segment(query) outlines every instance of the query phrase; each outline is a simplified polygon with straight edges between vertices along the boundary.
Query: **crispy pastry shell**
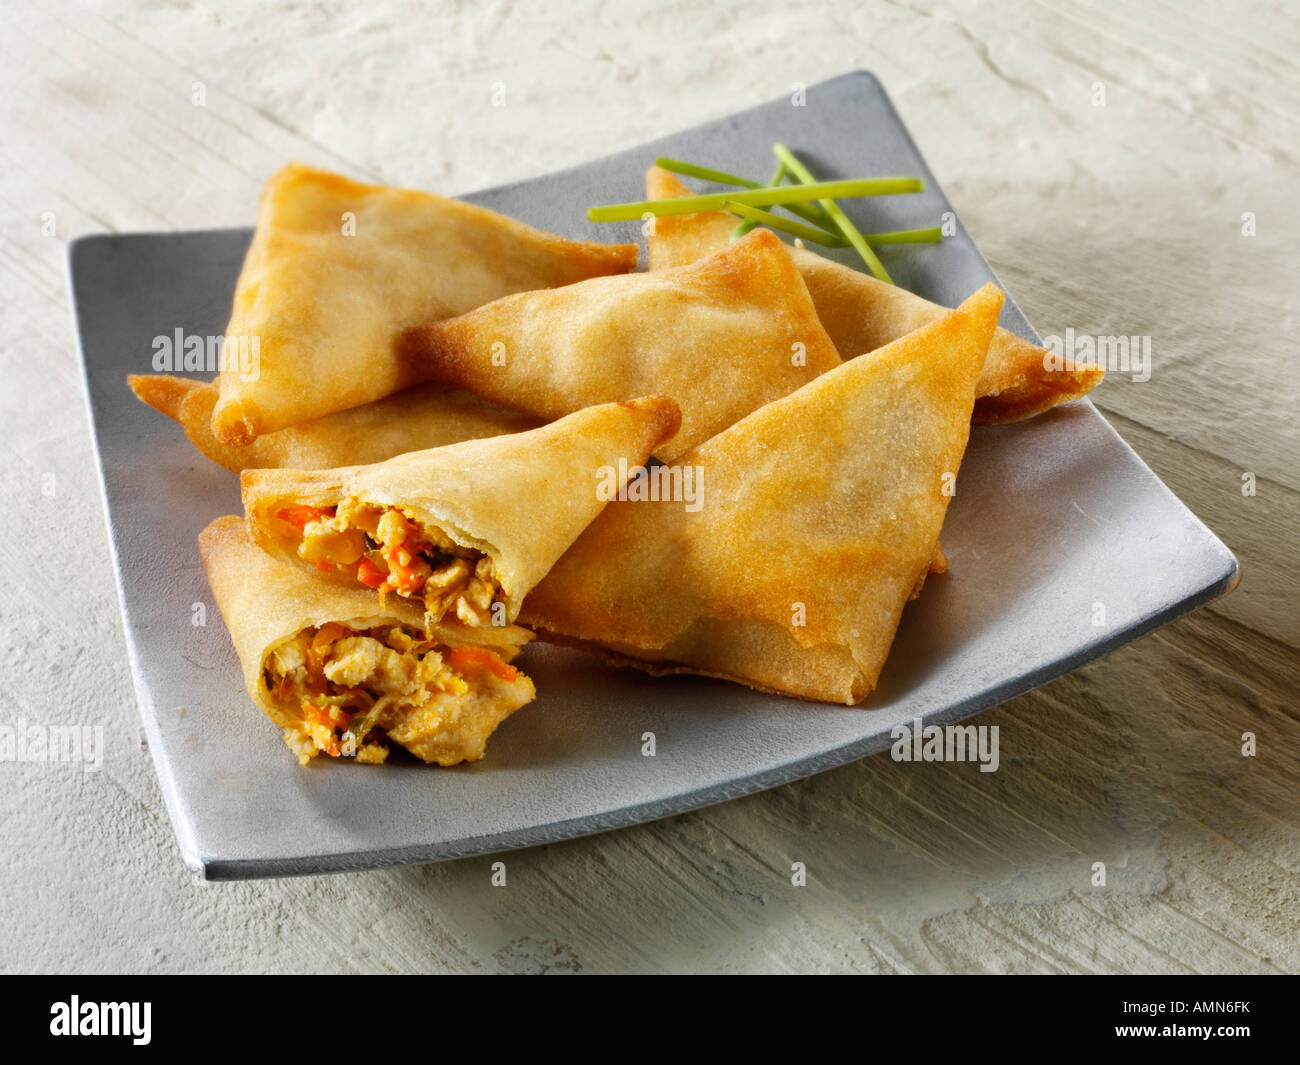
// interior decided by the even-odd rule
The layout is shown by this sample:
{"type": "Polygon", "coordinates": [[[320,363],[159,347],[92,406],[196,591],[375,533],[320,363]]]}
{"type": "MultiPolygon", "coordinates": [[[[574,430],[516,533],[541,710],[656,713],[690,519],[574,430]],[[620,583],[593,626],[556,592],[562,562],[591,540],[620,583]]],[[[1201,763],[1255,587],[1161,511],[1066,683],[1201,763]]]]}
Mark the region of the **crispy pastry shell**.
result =
{"type": "Polygon", "coordinates": [[[531,593],[520,619],[544,638],[582,647],[652,672],[695,672],[814,700],[857,703],[875,687],[904,606],[931,566],[948,501],[948,474],[955,478],[969,435],[974,386],[995,328],[1003,294],[988,284],[955,311],[871,354],[852,360],[786,397],[769,404],[687,454],[680,463],[703,470],[703,504],[692,512],[686,502],[613,502],[531,593]]]}
{"type": "Polygon", "coordinates": [[[128,384],[139,399],[178,423],[200,454],[237,473],[250,468],[324,469],[349,464],[366,464],[382,461],[402,453],[531,429],[541,424],[536,418],[500,406],[466,392],[430,384],[419,385],[361,406],[262,435],[247,445],[225,445],[212,434],[211,415],[219,394],[216,384],[170,375],[129,375],[128,384]]]}
{"type": "Polygon", "coordinates": [[[263,192],[258,223],[236,287],[227,338],[257,338],[257,367],[225,367],[219,378],[220,396],[213,413],[213,434],[225,444],[241,445],[272,431],[371,402],[416,383],[394,356],[394,343],[403,329],[460,314],[509,293],[563,285],[595,276],[625,272],[636,266],[637,246],[572,241],[536,229],[481,207],[419,191],[364,184],[294,163],[273,176],[263,192]]]}
{"type": "Polygon", "coordinates": [[[771,400],[779,398],[841,363],[785,246],[770,232],[762,229],[713,255],[678,269],[595,279],[563,288],[508,296],[464,315],[408,333],[404,352],[419,376],[470,391],[542,418],[552,419],[589,405],[654,393],[672,396],[682,409],[682,431],[655,454],[667,463],[771,400]]]}

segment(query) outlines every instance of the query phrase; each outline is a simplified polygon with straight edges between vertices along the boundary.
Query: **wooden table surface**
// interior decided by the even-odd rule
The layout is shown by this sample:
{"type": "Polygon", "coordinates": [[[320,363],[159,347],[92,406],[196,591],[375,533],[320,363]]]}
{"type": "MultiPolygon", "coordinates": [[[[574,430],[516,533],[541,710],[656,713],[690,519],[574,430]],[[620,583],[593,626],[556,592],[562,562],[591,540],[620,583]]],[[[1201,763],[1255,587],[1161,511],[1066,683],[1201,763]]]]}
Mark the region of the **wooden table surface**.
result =
{"type": "Polygon", "coordinates": [[[3,764],[3,970],[452,971],[1275,972],[1300,970],[1300,594],[1296,203],[1300,177],[1300,17],[1293,6],[1103,2],[804,4],[699,3],[424,4],[398,1],[360,4],[6,4],[0,8],[0,353],[3,359],[3,685],[11,719],[48,724],[103,723],[108,745],[103,769],[3,764]],[[489,886],[489,859],[286,882],[201,885],[182,867],[142,733],[126,659],[70,319],[64,245],[80,233],[248,225],[266,175],[293,157],[366,177],[456,193],[541,173],[763,101],[856,67],[877,72],[986,255],[1040,332],[1151,335],[1154,373],[1144,384],[1114,373],[1094,395],[1100,409],[1156,472],[1240,556],[1244,576],[1234,594],[979,719],[1002,728],[1002,769],[869,759],[800,783],[652,825],[509,855],[507,888],[489,886]],[[807,863],[808,886],[789,883],[793,860],[807,863]],[[1242,756],[1242,733],[1258,737],[1255,757],[1242,756]],[[1096,861],[1109,869],[1105,887],[1091,883],[1096,861]]]}

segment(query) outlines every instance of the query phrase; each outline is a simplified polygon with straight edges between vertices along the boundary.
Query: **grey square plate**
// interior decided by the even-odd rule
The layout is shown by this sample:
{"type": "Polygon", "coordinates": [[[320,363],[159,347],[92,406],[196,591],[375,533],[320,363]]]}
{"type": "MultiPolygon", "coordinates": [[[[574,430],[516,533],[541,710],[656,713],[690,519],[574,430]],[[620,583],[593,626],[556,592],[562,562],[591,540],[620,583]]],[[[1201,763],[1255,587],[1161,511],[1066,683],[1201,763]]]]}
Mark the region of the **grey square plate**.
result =
{"type": "MultiPolygon", "coordinates": [[[[186,865],[204,877],[223,879],[315,873],[453,858],[544,843],[656,819],[792,781],[888,748],[892,726],[918,717],[930,724],[956,721],[1067,672],[1229,589],[1238,570],[1233,556],[1160,482],[1086,401],[1021,424],[974,432],[943,535],[953,570],[908,607],[879,691],[857,708],[805,703],[699,678],[652,679],[569,651],[534,644],[522,661],[540,697],[500,727],[483,762],[449,770],[400,763],[377,769],[330,763],[299,769],[274,729],[248,701],[232,646],[211,600],[195,544],[196,533],[215,516],[240,510],[236,479],[197,454],[176,426],[136,402],[123,381],[128,372],[148,372],[156,335],[223,333],[249,230],[93,236],[76,241],[69,252],[72,288],[133,675],[150,746],[186,865]],[[656,733],[657,756],[641,756],[641,736],[656,733]],[[207,604],[208,624],[192,625],[195,603],[207,604]],[[1093,603],[1105,604],[1106,626],[1093,626],[1093,603]]],[[[588,204],[642,199],[643,172],[656,154],[672,154],[759,176],[771,170],[770,144],[780,139],[802,153],[823,177],[919,172],[929,191],[852,205],[864,225],[881,230],[933,224],[950,206],[874,76],[856,72],[810,88],[803,108],[784,99],[581,166],[468,198],[558,233],[601,240],[638,239],[638,225],[597,227],[584,218],[588,204]]],[[[965,231],[941,245],[888,249],[888,263],[898,284],[952,306],[994,275],[965,231]]],[[[1028,338],[1036,335],[1010,300],[1001,323],[1028,338]]]]}

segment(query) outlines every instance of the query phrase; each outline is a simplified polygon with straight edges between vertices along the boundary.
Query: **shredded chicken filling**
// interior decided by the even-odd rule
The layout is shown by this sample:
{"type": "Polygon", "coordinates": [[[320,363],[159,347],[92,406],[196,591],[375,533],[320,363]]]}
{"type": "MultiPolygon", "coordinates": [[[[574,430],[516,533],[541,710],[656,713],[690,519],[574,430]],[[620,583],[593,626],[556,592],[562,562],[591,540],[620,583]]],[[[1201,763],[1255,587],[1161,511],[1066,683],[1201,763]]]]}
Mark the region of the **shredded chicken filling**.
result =
{"type": "Polygon", "coordinates": [[[502,599],[491,560],[481,552],[456,543],[439,528],[419,525],[397,507],[377,505],[347,498],[336,507],[290,507],[279,511],[278,518],[301,531],[298,556],[323,570],[347,572],[364,585],[378,589],[383,597],[390,592],[423,601],[429,619],[434,623],[450,613],[465,624],[476,627],[493,623],[492,604],[502,599]]]}
{"type": "MultiPolygon", "coordinates": [[[[264,664],[263,681],[274,703],[294,724],[286,729],[286,739],[303,764],[319,753],[373,763],[382,762],[388,754],[387,730],[397,728],[409,715],[442,695],[462,696],[470,691],[471,682],[487,673],[509,683],[519,677],[518,671],[488,649],[474,646],[447,646],[396,624],[355,631],[337,622],[306,629],[273,650],[264,664]]],[[[482,750],[466,749],[457,761],[478,757],[482,750]]]]}

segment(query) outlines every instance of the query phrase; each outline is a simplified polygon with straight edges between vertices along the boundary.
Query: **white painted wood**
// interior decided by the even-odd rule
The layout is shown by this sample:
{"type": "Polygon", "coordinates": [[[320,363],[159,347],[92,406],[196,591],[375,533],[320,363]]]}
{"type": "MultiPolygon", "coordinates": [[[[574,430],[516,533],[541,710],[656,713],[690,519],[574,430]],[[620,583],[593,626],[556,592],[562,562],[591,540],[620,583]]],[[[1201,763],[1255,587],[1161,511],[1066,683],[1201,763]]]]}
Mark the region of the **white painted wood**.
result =
{"type": "Polygon", "coordinates": [[[3,687],[11,720],[105,725],[108,757],[102,771],[5,763],[0,966],[12,970],[931,971],[1294,971],[1300,968],[1298,510],[1296,189],[1300,183],[1300,21],[1288,4],[1018,3],[777,4],[584,1],[531,7],[389,1],[358,5],[5,5],[0,8],[0,411],[3,418],[3,687]],[[268,884],[200,885],[181,867],[141,733],[126,665],[71,332],[62,260],[67,239],[86,232],[248,224],[264,176],[290,158],[452,193],[536,174],[762,101],[857,66],[879,74],[981,246],[1041,333],[1150,334],[1156,369],[1143,385],[1112,375],[1096,396],[1120,432],[1243,559],[1244,579],[1233,596],[979,719],[1002,727],[1002,770],[866,761],[787,788],[646,827],[507,856],[508,888],[489,887],[489,860],[268,884]],[[807,863],[808,887],[790,885],[791,862],[807,863]],[[1258,734],[1258,757],[1239,754],[1245,730],[1258,734]],[[1090,886],[1093,861],[1109,868],[1105,889],[1090,886]],[[1256,473],[1258,495],[1242,497],[1242,472],[1256,473]],[[1242,212],[1255,214],[1257,236],[1242,236],[1242,212]],[[498,82],[508,105],[490,106],[498,82]]]}

